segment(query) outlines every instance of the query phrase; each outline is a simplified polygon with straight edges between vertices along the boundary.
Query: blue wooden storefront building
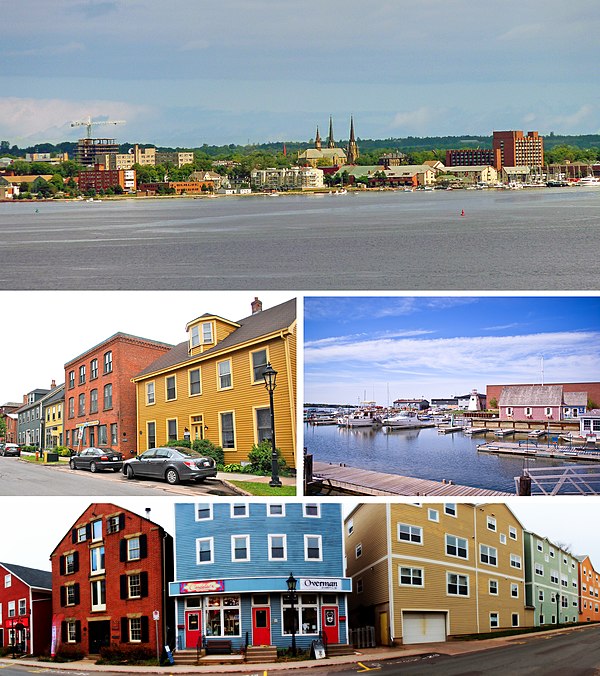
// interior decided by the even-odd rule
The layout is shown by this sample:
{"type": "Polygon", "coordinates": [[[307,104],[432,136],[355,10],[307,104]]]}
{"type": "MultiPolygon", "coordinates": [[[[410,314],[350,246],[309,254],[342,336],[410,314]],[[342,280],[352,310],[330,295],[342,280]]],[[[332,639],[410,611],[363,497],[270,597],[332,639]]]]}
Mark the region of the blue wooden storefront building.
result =
{"type": "Polygon", "coordinates": [[[194,649],[216,639],[229,639],[235,651],[247,645],[271,645],[283,648],[290,647],[294,628],[296,645],[307,650],[315,638],[323,637],[329,644],[348,643],[346,595],[351,591],[351,580],[344,577],[344,558],[341,505],[337,503],[263,502],[218,502],[175,504],[175,581],[170,584],[170,595],[176,599],[177,649],[194,649]],[[289,595],[287,582],[291,575],[297,582],[296,595],[289,595]]]}

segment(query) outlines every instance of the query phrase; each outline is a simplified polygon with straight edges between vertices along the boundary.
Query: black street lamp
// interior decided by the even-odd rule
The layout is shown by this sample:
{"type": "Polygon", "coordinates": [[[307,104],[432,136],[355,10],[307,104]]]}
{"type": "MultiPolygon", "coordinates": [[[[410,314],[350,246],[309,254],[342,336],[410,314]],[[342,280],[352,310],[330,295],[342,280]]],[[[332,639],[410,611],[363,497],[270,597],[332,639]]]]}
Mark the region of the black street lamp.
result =
{"type": "Polygon", "coordinates": [[[291,605],[292,629],[292,636],[291,647],[292,655],[296,657],[296,620],[295,603],[297,599],[296,590],[297,581],[292,572],[291,572],[289,577],[286,581],[291,605]]]}
{"type": "Polygon", "coordinates": [[[282,484],[278,474],[279,468],[276,447],[275,434],[274,405],[273,394],[276,387],[276,383],[277,371],[274,370],[269,362],[263,373],[265,387],[269,393],[270,406],[271,426],[272,460],[272,469],[271,480],[268,484],[272,487],[281,487],[282,484]]]}

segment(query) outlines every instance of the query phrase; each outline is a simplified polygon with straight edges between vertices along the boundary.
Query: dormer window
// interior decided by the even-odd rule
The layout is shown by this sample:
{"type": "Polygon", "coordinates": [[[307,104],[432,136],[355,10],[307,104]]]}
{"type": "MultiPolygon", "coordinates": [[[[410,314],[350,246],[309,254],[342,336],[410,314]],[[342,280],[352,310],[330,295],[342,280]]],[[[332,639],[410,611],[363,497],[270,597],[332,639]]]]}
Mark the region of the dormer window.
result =
{"type": "Polygon", "coordinates": [[[190,337],[190,344],[191,348],[196,347],[200,344],[200,328],[197,324],[191,328],[190,337]]]}
{"type": "Polygon", "coordinates": [[[206,322],[202,324],[202,340],[203,344],[208,344],[214,342],[213,337],[212,322],[206,322]]]}

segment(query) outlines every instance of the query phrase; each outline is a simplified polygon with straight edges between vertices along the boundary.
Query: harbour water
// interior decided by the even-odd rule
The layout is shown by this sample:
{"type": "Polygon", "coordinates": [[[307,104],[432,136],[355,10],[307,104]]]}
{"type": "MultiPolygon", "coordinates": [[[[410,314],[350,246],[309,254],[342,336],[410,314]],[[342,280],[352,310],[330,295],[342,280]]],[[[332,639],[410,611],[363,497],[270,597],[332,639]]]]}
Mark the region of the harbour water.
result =
{"type": "Polygon", "coordinates": [[[541,188],[528,190],[482,191],[376,192],[333,195],[256,196],[210,199],[135,199],[95,202],[0,203],[0,286],[5,289],[263,289],[479,290],[594,290],[600,288],[597,253],[600,248],[600,190],[581,188],[541,188]]]}
{"type": "MultiPolygon", "coordinates": [[[[564,467],[565,461],[547,459],[515,457],[477,452],[477,445],[496,439],[492,433],[471,438],[460,432],[442,435],[434,428],[428,428],[387,432],[382,429],[351,429],[334,426],[322,426],[304,425],[304,446],[314,455],[314,459],[322,462],[341,463],[354,467],[393,474],[439,481],[450,480],[462,485],[515,493],[515,477],[521,475],[523,468],[564,467]]],[[[548,441],[540,440],[539,447],[543,447],[548,441]]],[[[591,462],[589,467],[598,467],[591,462]]]]}

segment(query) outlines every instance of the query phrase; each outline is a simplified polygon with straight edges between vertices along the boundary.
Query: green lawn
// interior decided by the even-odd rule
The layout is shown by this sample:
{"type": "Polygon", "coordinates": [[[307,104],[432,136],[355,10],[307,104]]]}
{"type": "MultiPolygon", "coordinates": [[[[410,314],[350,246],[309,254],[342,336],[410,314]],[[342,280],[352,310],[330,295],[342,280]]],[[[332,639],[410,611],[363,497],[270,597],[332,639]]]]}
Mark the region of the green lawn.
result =
{"type": "Polygon", "coordinates": [[[296,490],[295,486],[283,486],[279,488],[273,488],[268,485],[268,483],[263,483],[247,481],[227,480],[232,484],[247,492],[257,496],[296,496],[296,490]]]}

